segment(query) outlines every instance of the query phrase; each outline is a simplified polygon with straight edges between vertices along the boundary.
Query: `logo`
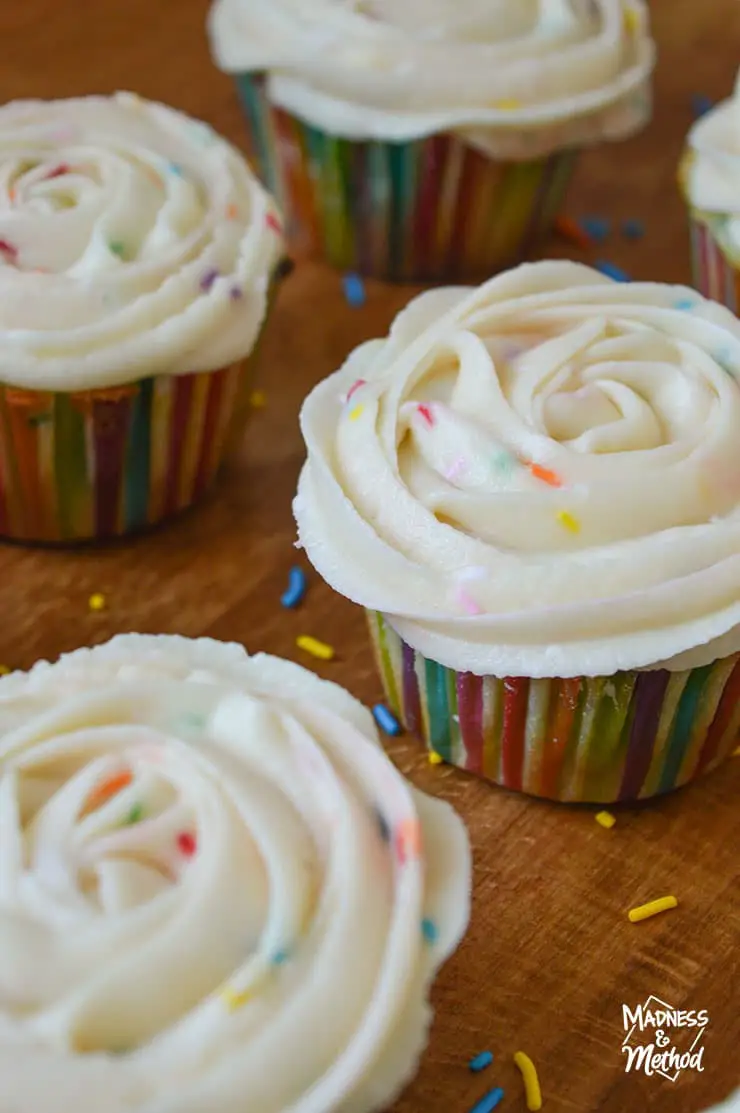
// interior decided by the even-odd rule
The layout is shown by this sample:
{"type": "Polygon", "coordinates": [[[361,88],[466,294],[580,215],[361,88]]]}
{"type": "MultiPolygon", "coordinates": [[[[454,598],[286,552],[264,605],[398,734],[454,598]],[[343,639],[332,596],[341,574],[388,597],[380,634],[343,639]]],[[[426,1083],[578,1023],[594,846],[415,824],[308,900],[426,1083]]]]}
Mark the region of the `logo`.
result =
{"type": "Polygon", "coordinates": [[[674,1083],[683,1069],[704,1072],[702,1039],[709,1022],[707,1010],[679,1010],[650,994],[645,1002],[632,1009],[628,1005],[622,1004],[623,1025],[626,1034],[622,1045],[626,1073],[643,1070],[647,1076],[659,1075],[674,1083]]]}

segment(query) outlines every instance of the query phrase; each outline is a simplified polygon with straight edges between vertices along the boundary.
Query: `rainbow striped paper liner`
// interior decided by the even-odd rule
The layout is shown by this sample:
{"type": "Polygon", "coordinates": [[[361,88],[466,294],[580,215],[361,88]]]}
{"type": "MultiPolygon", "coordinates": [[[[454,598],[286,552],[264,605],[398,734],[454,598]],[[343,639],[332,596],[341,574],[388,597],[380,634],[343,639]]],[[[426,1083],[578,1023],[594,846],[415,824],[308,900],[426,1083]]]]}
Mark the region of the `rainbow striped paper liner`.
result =
{"type": "Polygon", "coordinates": [[[689,221],[693,284],[697,290],[705,296],[726,306],[736,315],[740,304],[740,269],[727,257],[712,231],[711,224],[697,212],[692,212],[689,221]]]}
{"type": "Polygon", "coordinates": [[[0,537],[22,542],[67,543],[109,539],[143,530],[187,508],[207,491],[234,436],[241,431],[247,410],[252,356],[231,366],[210,372],[148,377],[124,386],[73,393],[31,391],[0,384],[0,537]]]}
{"type": "Polygon", "coordinates": [[[422,737],[430,751],[438,753],[445,761],[508,788],[559,801],[599,803],[629,802],[669,792],[717,765],[733,751],[740,735],[740,653],[703,667],[672,673],[665,670],[620,672],[611,676],[558,679],[500,678],[453,671],[423,656],[402,640],[382,614],[367,611],[376,658],[389,705],[408,730],[422,737]]]}
{"type": "Polygon", "coordinates": [[[484,278],[525,258],[550,230],[562,204],[577,154],[571,150],[530,161],[498,163],[448,133],[408,142],[355,141],[338,138],[311,126],[268,102],[264,78],[247,74],[237,76],[237,86],[246,114],[257,170],[286,215],[288,236],[296,252],[324,258],[339,269],[396,281],[425,281],[484,278]]]}

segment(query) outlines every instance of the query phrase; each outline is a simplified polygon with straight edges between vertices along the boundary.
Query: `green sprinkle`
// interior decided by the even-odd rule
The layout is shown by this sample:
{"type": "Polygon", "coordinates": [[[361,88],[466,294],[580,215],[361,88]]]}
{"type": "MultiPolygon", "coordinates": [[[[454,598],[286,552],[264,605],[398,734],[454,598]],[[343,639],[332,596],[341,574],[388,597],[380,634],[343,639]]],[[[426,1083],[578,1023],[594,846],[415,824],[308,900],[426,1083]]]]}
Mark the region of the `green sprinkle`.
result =
{"type": "Polygon", "coordinates": [[[125,250],[124,244],[119,241],[112,241],[108,244],[110,252],[122,259],[124,258],[125,250]]]}
{"type": "Polygon", "coordinates": [[[131,809],[125,821],[125,825],[131,825],[140,821],[144,811],[142,803],[136,803],[131,809]]]}
{"type": "Polygon", "coordinates": [[[492,461],[492,463],[495,469],[507,475],[511,474],[515,462],[514,458],[507,452],[503,452],[495,455],[492,461]]]}
{"type": "Polygon", "coordinates": [[[421,923],[422,935],[426,942],[433,945],[438,939],[438,930],[435,923],[430,918],[424,918],[421,923]]]}

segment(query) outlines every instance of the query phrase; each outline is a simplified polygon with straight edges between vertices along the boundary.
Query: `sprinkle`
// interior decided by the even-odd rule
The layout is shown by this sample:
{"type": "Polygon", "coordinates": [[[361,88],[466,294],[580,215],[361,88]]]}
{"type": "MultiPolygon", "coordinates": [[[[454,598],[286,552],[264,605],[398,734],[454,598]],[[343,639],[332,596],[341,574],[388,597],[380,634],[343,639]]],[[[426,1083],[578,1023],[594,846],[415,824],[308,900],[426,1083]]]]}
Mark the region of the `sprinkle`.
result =
{"type": "Polygon", "coordinates": [[[711,98],[704,94],[694,93],[691,97],[691,104],[692,112],[695,118],[699,118],[708,112],[712,108],[714,103],[711,98]]]}
{"type": "Polygon", "coordinates": [[[622,234],[626,239],[633,240],[641,239],[644,235],[644,223],[640,220],[634,218],[626,219],[621,222],[621,230],[622,234]]]}
{"type": "Polygon", "coordinates": [[[16,197],[16,192],[15,188],[11,187],[8,191],[8,196],[11,203],[15,203],[16,197]]]}
{"type": "Polygon", "coordinates": [[[470,1113],[491,1113],[500,1103],[504,1096],[504,1090],[499,1087],[496,1087],[483,1096],[470,1111],[470,1113]]]}
{"type": "Polygon", "coordinates": [[[434,751],[430,751],[428,755],[428,760],[429,764],[436,766],[442,764],[444,760],[442,756],[438,752],[434,751]]]}
{"type": "Polygon", "coordinates": [[[182,167],[178,164],[174,162],[169,162],[169,169],[172,174],[179,177],[183,177],[183,171],[182,167]]]}
{"type": "Polygon", "coordinates": [[[391,834],[391,829],[385,817],[378,808],[374,809],[374,813],[381,839],[386,843],[390,842],[391,834]]]}
{"type": "Polygon", "coordinates": [[[514,1062],[522,1074],[524,1084],[527,1109],[533,1113],[542,1109],[541,1089],[536,1069],[531,1059],[524,1052],[518,1051],[514,1056],[514,1062]]]}
{"type": "Polygon", "coordinates": [[[409,818],[401,822],[396,830],[395,841],[396,852],[401,865],[421,857],[422,845],[421,828],[418,820],[409,818]]]}
{"type": "Polygon", "coordinates": [[[51,180],[69,173],[70,169],[67,163],[61,163],[46,174],[43,180],[51,180]]]}
{"type": "Polygon", "coordinates": [[[89,597],[88,604],[90,610],[96,612],[102,611],[106,605],[106,600],[104,595],[100,593],[95,593],[89,597]]]}
{"type": "Polygon", "coordinates": [[[271,961],[273,965],[282,965],[288,960],[289,956],[289,951],[286,949],[279,949],[274,955],[271,961]]]}
{"type": "Polygon", "coordinates": [[[130,811],[124,822],[125,825],[131,825],[137,823],[141,820],[144,811],[142,803],[135,803],[130,810],[130,811]]]}
{"type": "Polygon", "coordinates": [[[434,423],[434,418],[430,406],[426,404],[419,404],[417,408],[418,413],[422,417],[429,427],[433,427],[434,423]]]}
{"type": "Polygon", "coordinates": [[[230,300],[235,301],[240,300],[243,296],[243,290],[238,285],[233,285],[230,289],[229,294],[230,300]]]}
{"type": "Polygon", "coordinates": [[[350,411],[349,416],[349,420],[354,421],[358,420],[362,414],[364,410],[364,406],[360,405],[357,405],[350,411]]]}
{"type": "Polygon", "coordinates": [[[612,814],[606,811],[601,811],[594,816],[596,822],[603,828],[610,829],[615,825],[616,819],[612,814]]]}
{"type": "Polygon", "coordinates": [[[189,832],[183,832],[177,836],[177,845],[182,854],[186,857],[191,857],[195,854],[197,847],[195,836],[189,832]]]}
{"type": "Polygon", "coordinates": [[[591,240],[595,242],[603,242],[607,237],[610,231],[610,223],[608,219],[592,216],[581,219],[581,225],[591,240]]]}
{"type": "Polygon", "coordinates": [[[639,30],[641,26],[641,22],[639,14],[631,5],[627,5],[624,10],[624,25],[625,29],[628,34],[636,34],[639,30]]]}
{"type": "Polygon", "coordinates": [[[249,403],[252,408],[264,408],[267,403],[267,398],[266,393],[262,390],[256,390],[251,393],[249,400],[249,403]]]}
{"type": "Polygon", "coordinates": [[[333,647],[311,636],[303,635],[296,638],[296,644],[298,648],[303,650],[313,656],[326,661],[330,660],[334,657],[335,651],[333,647]]]}
{"type": "Polygon", "coordinates": [[[18,253],[18,249],[8,241],[0,238],[0,252],[8,255],[13,262],[17,261],[18,253]]]}
{"type": "Polygon", "coordinates": [[[124,258],[125,248],[123,243],[119,241],[111,241],[108,245],[111,253],[122,259],[124,258]]]}
{"type": "Polygon", "coordinates": [[[489,1051],[484,1051],[479,1054],[469,1061],[469,1068],[473,1073],[478,1073],[484,1070],[493,1063],[493,1054],[489,1051]]]}
{"type": "Polygon", "coordinates": [[[366,298],[364,283],[359,275],[352,273],[343,276],[343,285],[345,297],[348,304],[353,307],[360,307],[365,304],[366,298]]]}
{"type": "Polygon", "coordinates": [[[215,268],[210,268],[203,274],[199,284],[202,291],[209,292],[219,276],[219,271],[215,268]]]}
{"type": "Polygon", "coordinates": [[[637,923],[649,918],[662,912],[677,907],[678,902],[675,896],[667,896],[632,909],[628,913],[628,917],[631,923],[637,923]]]}
{"type": "Polygon", "coordinates": [[[389,709],[384,705],[379,703],[373,706],[372,713],[378,726],[389,736],[399,736],[402,732],[402,728],[399,722],[389,709]]]}
{"type": "Polygon", "coordinates": [[[683,311],[691,311],[696,303],[694,299],[690,298],[683,298],[676,301],[673,306],[676,310],[683,311]]]}
{"type": "Polygon", "coordinates": [[[94,811],[131,784],[133,780],[133,775],[130,769],[124,769],[101,783],[89,796],[84,808],[84,815],[94,811]]]}
{"type": "Polygon", "coordinates": [[[280,236],[282,233],[282,226],[276,215],[272,212],[268,212],[265,219],[266,226],[280,236]]]}
{"type": "Polygon", "coordinates": [[[448,467],[443,472],[444,476],[448,481],[453,482],[457,479],[465,467],[465,461],[464,457],[460,456],[448,467]]]}
{"type": "Polygon", "coordinates": [[[553,487],[558,488],[563,486],[562,479],[553,471],[531,461],[527,466],[532,476],[540,480],[553,487]]]}
{"type": "Polygon", "coordinates": [[[250,1000],[251,996],[250,991],[237,991],[231,987],[226,987],[220,994],[221,999],[226,1005],[230,1012],[234,1012],[241,1008],[250,1000]]]}
{"type": "Polygon", "coordinates": [[[573,219],[564,215],[556,217],[554,225],[554,230],[564,238],[578,246],[583,247],[588,247],[591,242],[588,236],[582,227],[573,219]]]}
{"type": "Polygon", "coordinates": [[[575,534],[580,532],[580,524],[576,518],[569,512],[565,510],[562,510],[557,513],[556,518],[561,525],[570,532],[575,534]]]}
{"type": "Polygon", "coordinates": [[[363,386],[366,385],[366,380],[362,379],[358,379],[350,388],[347,393],[345,401],[349,402],[355,392],[363,386]]]}
{"type": "Polygon", "coordinates": [[[515,110],[522,107],[522,102],[515,98],[505,98],[494,102],[493,107],[500,110],[507,111],[515,110]]]}
{"type": "Polygon", "coordinates": [[[438,930],[436,925],[430,918],[424,918],[421,923],[422,934],[425,941],[430,944],[434,944],[438,938],[438,930]]]}
{"type": "Polygon", "coordinates": [[[476,601],[462,588],[458,588],[455,593],[456,599],[460,606],[465,610],[468,615],[479,615],[483,613],[482,609],[476,601]]]}
{"type": "Polygon", "coordinates": [[[4,664],[0,664],[0,676],[8,675],[12,672],[11,668],[4,664]]]}
{"type": "Polygon", "coordinates": [[[226,206],[225,211],[225,215],[227,219],[232,220],[236,219],[238,213],[238,209],[237,204],[231,203],[226,206]]]}
{"type": "Polygon", "coordinates": [[[512,472],[515,459],[509,452],[502,452],[497,454],[493,458],[492,463],[495,469],[507,475],[512,472]]]}
{"type": "Polygon", "coordinates": [[[289,574],[288,587],[281,597],[281,605],[286,608],[291,609],[296,607],[303,599],[306,592],[306,576],[302,569],[297,566],[293,566],[290,570],[289,574]]]}
{"type": "Polygon", "coordinates": [[[596,262],[595,268],[603,274],[618,282],[629,282],[631,280],[628,274],[620,268],[607,261],[601,260],[596,262]]]}

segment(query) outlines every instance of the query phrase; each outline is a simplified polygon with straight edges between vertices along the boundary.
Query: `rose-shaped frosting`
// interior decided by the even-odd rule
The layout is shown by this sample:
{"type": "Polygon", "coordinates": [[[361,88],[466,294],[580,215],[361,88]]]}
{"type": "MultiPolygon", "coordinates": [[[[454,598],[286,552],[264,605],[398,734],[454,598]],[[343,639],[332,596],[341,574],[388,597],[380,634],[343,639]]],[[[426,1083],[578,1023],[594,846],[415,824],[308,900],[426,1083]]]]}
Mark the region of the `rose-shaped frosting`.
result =
{"type": "Polygon", "coordinates": [[[250,353],[265,314],[269,281],[283,250],[279,222],[272,203],[238,152],[206,126],[171,109],[127,94],[48,102],[14,102],[0,109],[0,381],[30,389],[73,390],[127,383],[145,375],[216,370],[250,353]]]}
{"type": "Polygon", "coordinates": [[[570,676],[665,664],[677,670],[739,649],[740,640],[740,324],[731,313],[685,288],[615,282],[586,267],[566,261],[523,265],[473,290],[450,287],[419,296],[398,316],[386,340],[370,341],[356,350],[339,372],[315,388],[304,404],[300,421],[309,453],[294,506],[301,541],[317,570],[336,590],[367,607],[384,612],[404,639],[422,653],[452,668],[493,675],[570,676]]]}
{"type": "Polygon", "coordinates": [[[682,180],[691,206],[713,216],[712,224],[718,237],[731,251],[740,252],[740,77],[739,73],[733,95],[698,119],[689,132],[687,158],[682,169],[682,180]]]}
{"type": "Polygon", "coordinates": [[[644,0],[438,0],[215,0],[209,23],[214,55],[225,71],[268,71],[270,99],[326,131],[354,139],[375,138],[398,141],[451,129],[463,131],[472,143],[500,157],[527,158],[564,146],[626,135],[643,125],[650,114],[649,78],[655,60],[644,0]]]}
{"type": "Polygon", "coordinates": [[[130,635],[0,681],[0,1106],[14,1113],[65,1113],[82,1108],[99,1113],[317,1113],[351,1109],[360,1113],[386,1106],[414,1070],[429,1026],[427,990],[435,970],[460,939],[468,918],[470,862],[465,828],[449,806],[414,791],[382,753],[369,713],[347,693],[290,663],[212,641],[130,635]]]}

